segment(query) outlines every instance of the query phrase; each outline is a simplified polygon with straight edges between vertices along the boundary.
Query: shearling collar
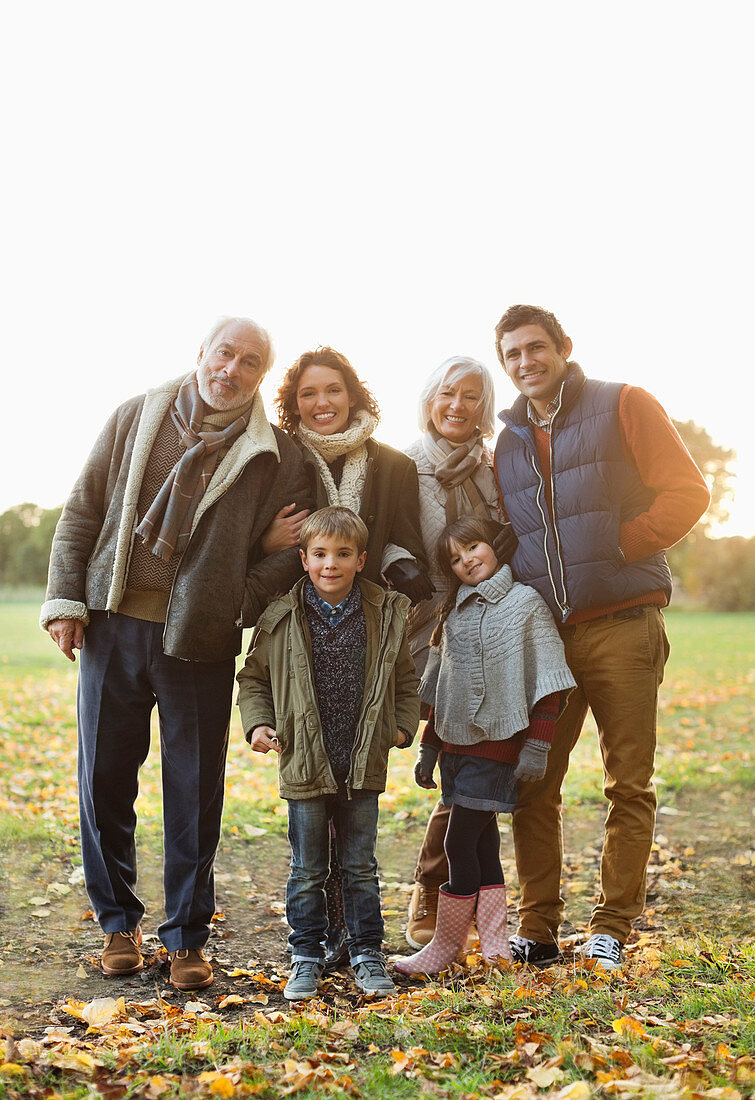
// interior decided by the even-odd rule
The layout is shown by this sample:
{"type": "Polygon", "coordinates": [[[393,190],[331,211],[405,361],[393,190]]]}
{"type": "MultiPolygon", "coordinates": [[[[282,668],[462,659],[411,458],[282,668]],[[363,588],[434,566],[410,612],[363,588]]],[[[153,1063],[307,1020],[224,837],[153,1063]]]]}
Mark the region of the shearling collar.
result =
{"type": "MultiPolygon", "coordinates": [[[[107,600],[108,610],[117,610],[124,589],[135,529],[139,496],[148,461],[160,426],[182,383],[192,371],[147,391],[141,412],[133,449],[130,460],[114,557],[113,572],[107,600]]],[[[272,428],[267,419],[259,391],[255,396],[247,428],[234,442],[225,456],[218,464],[195,513],[192,524],[192,535],[202,516],[212,504],[228,490],[252,458],[261,453],[272,452],[280,462],[280,455],[272,428]]]]}

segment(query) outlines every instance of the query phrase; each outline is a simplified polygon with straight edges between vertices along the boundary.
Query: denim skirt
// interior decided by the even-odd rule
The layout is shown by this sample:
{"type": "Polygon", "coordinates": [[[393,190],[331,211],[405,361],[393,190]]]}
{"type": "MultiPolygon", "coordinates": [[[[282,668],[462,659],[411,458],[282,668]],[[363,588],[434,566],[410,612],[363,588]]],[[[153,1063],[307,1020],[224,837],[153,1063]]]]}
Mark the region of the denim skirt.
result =
{"type": "Polygon", "coordinates": [[[440,757],[441,799],[444,806],[449,807],[455,804],[475,810],[509,813],[515,809],[517,798],[517,783],[514,777],[514,765],[470,755],[442,752],[440,757]]]}

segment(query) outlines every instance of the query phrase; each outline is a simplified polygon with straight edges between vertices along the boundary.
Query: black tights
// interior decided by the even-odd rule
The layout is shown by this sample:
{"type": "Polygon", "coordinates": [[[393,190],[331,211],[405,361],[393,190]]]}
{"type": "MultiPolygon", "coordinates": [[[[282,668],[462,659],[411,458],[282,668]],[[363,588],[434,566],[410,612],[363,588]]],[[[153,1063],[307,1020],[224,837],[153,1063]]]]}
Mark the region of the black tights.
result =
{"type": "Polygon", "coordinates": [[[500,840],[496,812],[471,809],[454,804],[451,809],[444,846],[449,866],[449,881],[448,892],[457,895],[469,895],[477,893],[481,886],[505,884],[499,853],[500,840]]]}

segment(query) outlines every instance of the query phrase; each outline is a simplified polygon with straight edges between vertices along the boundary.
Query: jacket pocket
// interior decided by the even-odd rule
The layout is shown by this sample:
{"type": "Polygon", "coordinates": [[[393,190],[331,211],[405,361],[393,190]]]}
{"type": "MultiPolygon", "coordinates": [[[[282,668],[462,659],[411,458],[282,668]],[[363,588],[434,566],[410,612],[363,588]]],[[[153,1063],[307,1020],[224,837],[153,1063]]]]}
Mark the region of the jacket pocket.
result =
{"type": "Polygon", "coordinates": [[[315,776],[315,765],[313,749],[313,741],[317,735],[316,720],[313,716],[297,715],[294,720],[293,726],[283,745],[279,765],[281,782],[290,788],[303,787],[311,784],[315,776]]]}

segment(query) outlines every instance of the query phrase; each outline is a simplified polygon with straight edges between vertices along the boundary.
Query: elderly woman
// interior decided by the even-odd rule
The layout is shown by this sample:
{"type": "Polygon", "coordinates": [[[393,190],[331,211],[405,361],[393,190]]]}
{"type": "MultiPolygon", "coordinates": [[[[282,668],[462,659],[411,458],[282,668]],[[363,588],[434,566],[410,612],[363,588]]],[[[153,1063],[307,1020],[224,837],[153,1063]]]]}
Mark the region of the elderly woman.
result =
{"type": "MultiPolygon", "coordinates": [[[[431,554],[443,528],[461,516],[473,514],[502,521],[492,454],[483,441],[494,434],[494,382],[488,367],[475,359],[455,356],[443,362],[428,378],[419,397],[419,423],[423,434],[405,452],[417,465],[419,478],[420,522],[424,544],[431,554]]],[[[418,860],[406,934],[407,942],[419,949],[431,941],[434,931],[439,887],[448,880],[448,867],[443,845],[450,812],[439,801],[430,818],[418,860]]],[[[410,646],[419,676],[424,670],[438,609],[446,593],[447,583],[434,560],[431,564],[431,578],[436,590],[435,597],[413,608],[410,619],[410,646]]],[[[517,543],[509,524],[503,526],[494,546],[500,561],[508,561],[517,543]]]]}

